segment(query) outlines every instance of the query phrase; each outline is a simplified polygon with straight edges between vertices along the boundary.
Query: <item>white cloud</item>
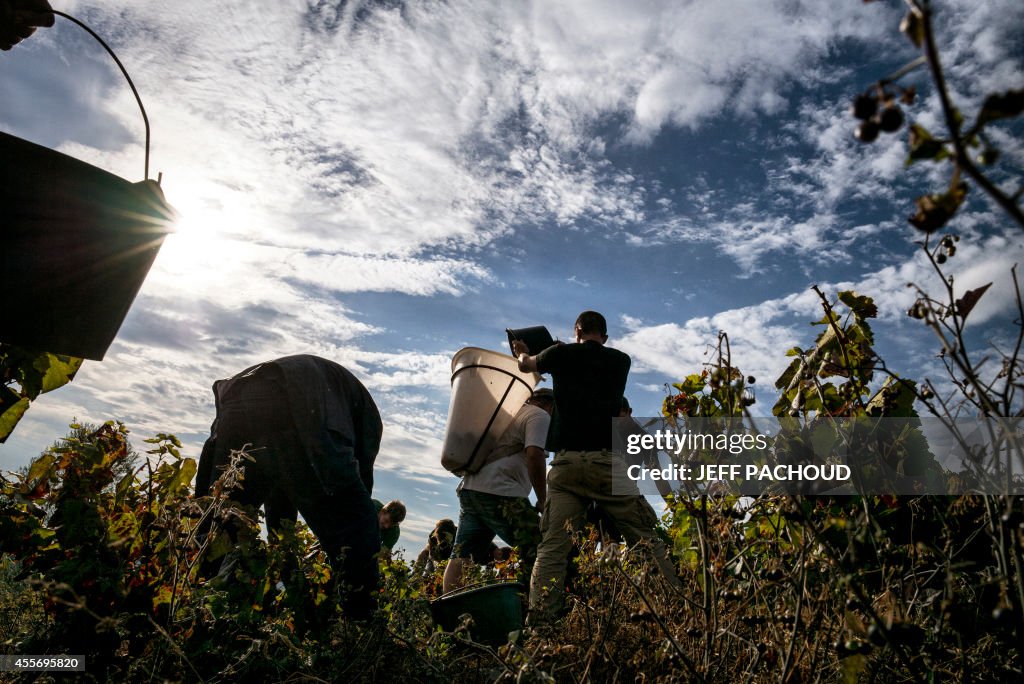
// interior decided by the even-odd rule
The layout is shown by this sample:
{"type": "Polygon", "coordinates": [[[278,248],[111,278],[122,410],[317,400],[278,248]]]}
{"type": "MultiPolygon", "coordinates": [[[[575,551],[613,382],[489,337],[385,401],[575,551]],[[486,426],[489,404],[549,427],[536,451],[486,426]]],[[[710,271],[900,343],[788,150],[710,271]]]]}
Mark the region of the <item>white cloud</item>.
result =
{"type": "Polygon", "coordinates": [[[692,319],[682,324],[670,323],[640,327],[623,323],[630,331],[616,342],[616,346],[633,357],[635,373],[656,372],[669,381],[675,381],[687,374],[700,372],[710,360],[719,331],[725,331],[729,336],[733,364],[748,373],[773,382],[786,365],[785,350],[802,342],[803,330],[789,322],[794,314],[813,314],[814,294],[797,293],[784,298],[767,301],[755,306],[725,311],[713,316],[692,319]]]}
{"type": "MultiPolygon", "coordinates": [[[[168,193],[220,203],[227,197],[244,197],[248,215],[243,234],[300,248],[329,246],[330,252],[411,254],[428,245],[480,246],[507,232],[514,223],[553,217],[568,226],[585,217],[614,225],[643,220],[641,180],[621,185],[605,160],[606,140],[593,134],[609,116],[626,116],[627,140],[647,143],[664,125],[694,127],[718,113],[775,113],[786,105],[780,94],[797,78],[805,85],[835,77],[814,68],[842,39],[878,37],[889,10],[842,5],[823,13],[814,3],[727,1],[712,5],[657,2],[625,6],[613,2],[580,4],[455,2],[444,5],[409,3],[397,8],[325,3],[260,6],[182,2],[170,7],[137,3],[90,17],[105,32],[118,34],[122,58],[130,64],[152,113],[155,167],[165,171],[168,193]]],[[[123,88],[111,93],[111,112],[137,129],[131,97],[123,88]]],[[[139,157],[136,148],[107,161],[117,169],[128,169],[126,156],[139,157]]]]}
{"type": "MultiPolygon", "coordinates": [[[[867,206],[902,200],[907,207],[891,219],[907,235],[911,234],[903,219],[913,211],[908,194],[935,191],[948,182],[949,165],[920,164],[906,169],[905,130],[896,136],[883,135],[875,145],[864,145],[853,138],[855,122],[846,110],[853,93],[886,74],[844,74],[852,82],[849,92],[836,101],[822,100],[819,90],[793,105],[786,135],[774,141],[789,158],[781,166],[766,154],[761,164],[769,182],[755,199],[740,201],[699,179],[687,191],[688,216],[667,211],[649,221],[630,241],[635,244],[699,242],[709,244],[734,259],[748,276],[764,272],[789,253],[815,264],[850,263],[853,241],[844,213],[851,200],[867,206]]],[[[955,98],[968,111],[974,111],[988,91],[1019,87],[1024,71],[1019,55],[1022,39],[1005,27],[1024,21],[1024,6],[1010,2],[987,3],[946,3],[937,10],[939,36],[956,36],[941,47],[955,98]]],[[[742,32],[721,34],[730,55],[716,71],[709,68],[700,80],[688,84],[680,78],[654,106],[647,91],[639,99],[644,114],[662,108],[657,125],[699,126],[703,117],[715,112],[717,97],[700,106],[717,83],[712,73],[728,73],[748,50],[767,56],[776,73],[785,74],[792,64],[802,61],[804,83],[830,78],[814,71],[815,50],[842,37],[808,28],[789,40],[781,40],[775,21],[767,20],[763,37],[780,39],[781,55],[761,44],[758,32],[742,47],[727,42],[742,32]],[[698,111],[690,116],[683,105],[672,104],[673,97],[698,111]]],[[[907,110],[907,115],[935,131],[941,131],[938,99],[928,93],[927,71],[922,69],[908,76],[906,83],[915,84],[927,95],[907,110]]],[[[913,57],[909,44],[894,32],[877,33],[861,26],[847,36],[874,41],[878,49],[913,57]]],[[[992,138],[1008,158],[1020,161],[1024,156],[1020,142],[994,129],[992,138]]],[[[646,142],[656,127],[633,128],[632,136],[646,142]]],[[[767,81],[770,92],[779,92],[786,82],[773,74],[767,81]]],[[[672,78],[664,71],[645,85],[650,89],[672,78]]],[[[882,26],[894,17],[878,13],[872,18],[882,26]]],[[[720,81],[734,88],[743,81],[734,76],[720,81]]],[[[749,105],[739,111],[758,111],[759,106],[749,105]]],[[[993,174],[998,182],[1004,177],[998,167],[993,174]]],[[[880,225],[866,230],[868,234],[878,233],[880,225]]]]}
{"type": "Polygon", "coordinates": [[[296,253],[286,257],[286,267],[281,275],[338,292],[375,291],[390,291],[413,295],[426,296],[441,293],[456,295],[466,294],[473,283],[493,281],[493,277],[486,269],[465,260],[443,259],[382,258],[341,254],[329,255],[314,255],[296,253]]]}
{"type": "MultiPolygon", "coordinates": [[[[295,248],[345,254],[416,255],[425,245],[477,249],[526,221],[573,226],[584,218],[616,227],[648,222],[645,239],[696,240],[714,243],[752,274],[764,257],[791,247],[779,235],[797,232],[797,249],[824,262],[844,256],[821,247],[840,228],[835,205],[844,198],[892,196],[890,181],[900,170],[901,144],[857,150],[844,102],[789,102],[786,93],[851,76],[820,66],[849,41],[864,41],[896,54],[910,54],[910,46],[895,31],[900,9],[853,3],[822,8],[811,2],[725,0],[711,4],[658,1],[629,5],[614,2],[502,4],[464,0],[441,5],[410,3],[398,7],[326,2],[277,5],[115,3],[87,16],[102,32],[118,36],[117,50],[131,69],[150,108],[154,129],[154,168],[164,170],[169,197],[177,204],[207,206],[205,231],[295,248]],[[717,115],[773,114],[795,107],[792,132],[817,147],[818,155],[775,176],[767,194],[788,203],[773,216],[757,206],[758,219],[731,209],[731,197],[692,217],[646,215],[644,205],[652,191],[638,177],[624,183],[605,157],[610,142],[650,143],[666,125],[694,129],[717,115]],[[801,203],[815,218],[792,219],[792,206],[801,203]],[[622,121],[619,130],[601,128],[610,120],[622,121]]],[[[941,29],[956,25],[946,57],[955,84],[973,85],[972,98],[988,87],[1020,82],[1021,66],[1013,50],[1021,41],[1007,29],[1023,11],[1011,0],[947,3],[937,11],[941,29]]],[[[142,155],[137,145],[113,153],[68,146],[74,153],[135,178],[142,155]]],[[[138,115],[126,87],[108,91],[108,112],[130,130],[138,130],[138,115]]],[[[452,281],[479,276],[469,264],[452,281]]]]}
{"type": "Polygon", "coordinates": [[[439,430],[436,424],[425,425],[416,414],[409,414],[398,411],[389,412],[385,411],[383,415],[385,422],[384,438],[375,466],[382,469],[397,471],[403,478],[415,476],[422,482],[454,488],[455,481],[452,475],[441,466],[442,440],[444,424],[442,416],[434,415],[441,419],[439,430]]]}
{"type": "MultiPolygon", "coordinates": [[[[784,352],[795,345],[807,349],[821,329],[808,327],[808,323],[823,316],[820,300],[810,289],[762,301],[754,305],[722,311],[710,316],[693,318],[683,323],[644,324],[641,320],[626,316],[621,321],[627,332],[615,345],[633,357],[635,373],[657,373],[668,382],[701,370],[710,360],[719,330],[728,333],[734,366],[772,384],[790,362],[784,352]]],[[[917,298],[917,290],[906,286],[913,282],[938,301],[946,301],[941,280],[922,252],[917,252],[899,264],[863,274],[856,282],[821,283],[820,289],[834,301],[837,292],[850,289],[873,298],[879,310],[879,320],[873,323],[881,353],[902,356],[907,353],[898,340],[914,338],[914,345],[935,345],[934,337],[920,326],[912,328],[906,313],[917,298]]],[[[1012,316],[1016,306],[1015,294],[1009,269],[1024,259],[1024,244],[1012,234],[960,240],[956,256],[946,263],[945,274],[955,274],[955,298],[972,289],[993,283],[968,318],[968,330],[974,331],[999,316],[1012,316]]],[[[915,365],[914,372],[933,367],[927,353],[907,360],[915,365]]],[[[972,217],[983,222],[985,217],[972,217]]]]}
{"type": "Polygon", "coordinates": [[[395,352],[391,353],[366,351],[358,353],[357,357],[359,366],[369,366],[381,369],[371,372],[367,384],[383,388],[411,387],[416,388],[450,388],[452,354],[426,354],[414,352],[395,352]]]}

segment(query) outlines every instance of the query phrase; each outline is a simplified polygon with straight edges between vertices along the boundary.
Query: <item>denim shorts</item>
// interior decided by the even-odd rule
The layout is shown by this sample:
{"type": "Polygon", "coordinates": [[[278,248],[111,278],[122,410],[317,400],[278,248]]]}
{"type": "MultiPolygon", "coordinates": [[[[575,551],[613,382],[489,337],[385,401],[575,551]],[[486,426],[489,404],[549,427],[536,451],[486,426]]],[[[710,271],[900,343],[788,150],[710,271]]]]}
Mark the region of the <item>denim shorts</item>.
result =
{"type": "Polygon", "coordinates": [[[538,514],[527,498],[501,496],[473,490],[464,489],[459,492],[460,504],[460,513],[452,554],[454,558],[472,558],[475,562],[483,564],[490,561],[491,544],[496,536],[517,549],[521,558],[533,558],[539,539],[539,523],[538,514]]]}

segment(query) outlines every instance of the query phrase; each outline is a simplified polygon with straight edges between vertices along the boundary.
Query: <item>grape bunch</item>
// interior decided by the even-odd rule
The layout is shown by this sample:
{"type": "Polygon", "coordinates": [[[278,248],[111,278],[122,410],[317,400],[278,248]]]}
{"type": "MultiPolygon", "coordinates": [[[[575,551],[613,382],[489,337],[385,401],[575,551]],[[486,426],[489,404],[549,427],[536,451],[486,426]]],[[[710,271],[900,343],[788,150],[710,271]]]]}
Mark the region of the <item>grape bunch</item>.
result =
{"type": "MultiPolygon", "coordinates": [[[[899,130],[903,126],[904,116],[895,96],[880,86],[876,86],[868,91],[857,96],[851,106],[851,114],[860,121],[855,131],[855,135],[861,142],[870,143],[877,139],[880,132],[893,133],[899,130]]],[[[912,91],[903,91],[901,98],[904,102],[912,101],[913,95],[912,91]]]]}

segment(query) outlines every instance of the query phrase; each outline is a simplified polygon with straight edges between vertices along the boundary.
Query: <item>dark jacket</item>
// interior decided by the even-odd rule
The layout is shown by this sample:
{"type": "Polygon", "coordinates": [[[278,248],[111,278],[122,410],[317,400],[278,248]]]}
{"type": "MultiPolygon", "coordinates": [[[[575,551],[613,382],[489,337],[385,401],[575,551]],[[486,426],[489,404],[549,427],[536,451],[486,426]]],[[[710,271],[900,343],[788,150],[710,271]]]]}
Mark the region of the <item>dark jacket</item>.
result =
{"type": "MultiPolygon", "coordinates": [[[[368,492],[372,491],[374,461],[379,449],[382,433],[382,423],[377,407],[367,390],[353,374],[335,362],[311,355],[295,355],[256,365],[228,379],[216,381],[213,386],[218,416],[223,403],[235,384],[250,379],[270,381],[281,384],[280,402],[266,409],[286,410],[290,413],[300,448],[315,472],[324,490],[330,494],[351,482],[354,475],[358,474],[368,492]]],[[[204,445],[196,485],[197,496],[206,494],[215,479],[213,452],[216,446],[217,424],[216,419],[211,428],[211,435],[204,445]]]]}

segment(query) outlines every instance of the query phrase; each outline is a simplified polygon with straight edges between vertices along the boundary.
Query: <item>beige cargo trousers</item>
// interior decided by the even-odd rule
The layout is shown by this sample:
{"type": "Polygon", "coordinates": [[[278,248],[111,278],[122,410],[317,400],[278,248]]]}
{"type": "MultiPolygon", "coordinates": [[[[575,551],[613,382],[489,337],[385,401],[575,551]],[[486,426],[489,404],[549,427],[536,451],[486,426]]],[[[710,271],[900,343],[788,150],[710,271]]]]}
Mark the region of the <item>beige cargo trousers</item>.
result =
{"type": "Polygon", "coordinates": [[[561,611],[564,601],[564,589],[568,563],[573,547],[572,534],[583,529],[588,502],[596,501],[614,521],[629,546],[638,548],[656,563],[665,579],[674,588],[682,587],[664,542],[656,535],[657,515],[640,493],[635,482],[626,477],[626,464],[621,456],[609,451],[561,451],[554,456],[547,478],[547,496],[541,523],[542,540],[539,546],[530,584],[530,605],[531,621],[555,618],[561,611]]]}

